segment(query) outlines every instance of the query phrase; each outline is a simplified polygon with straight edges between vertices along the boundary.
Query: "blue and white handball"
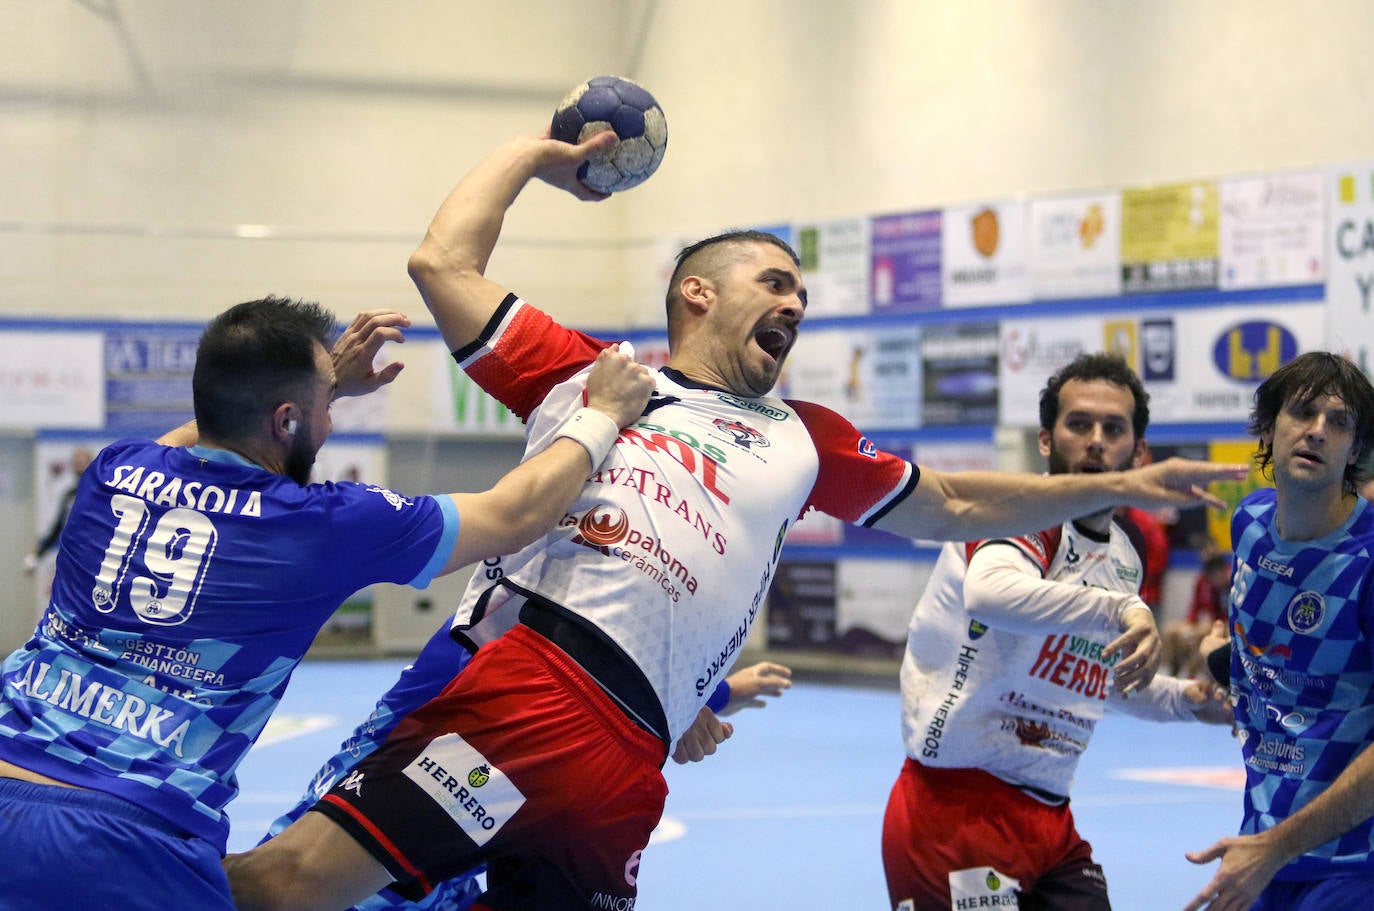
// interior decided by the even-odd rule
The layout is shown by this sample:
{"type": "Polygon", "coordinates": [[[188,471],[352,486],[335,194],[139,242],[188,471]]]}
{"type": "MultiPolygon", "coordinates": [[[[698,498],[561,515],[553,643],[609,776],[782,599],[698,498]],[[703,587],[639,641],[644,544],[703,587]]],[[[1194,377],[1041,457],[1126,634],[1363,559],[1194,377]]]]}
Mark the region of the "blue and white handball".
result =
{"type": "Polygon", "coordinates": [[[572,90],[557,107],[551,125],[552,138],[577,144],[595,133],[613,129],[620,140],[605,152],[595,155],[581,166],[577,175],[587,186],[599,192],[611,193],[634,188],[653,174],[663,160],[667,143],[667,128],[664,113],[651,94],[633,81],[618,76],[608,75],[594,78],[572,90]]]}

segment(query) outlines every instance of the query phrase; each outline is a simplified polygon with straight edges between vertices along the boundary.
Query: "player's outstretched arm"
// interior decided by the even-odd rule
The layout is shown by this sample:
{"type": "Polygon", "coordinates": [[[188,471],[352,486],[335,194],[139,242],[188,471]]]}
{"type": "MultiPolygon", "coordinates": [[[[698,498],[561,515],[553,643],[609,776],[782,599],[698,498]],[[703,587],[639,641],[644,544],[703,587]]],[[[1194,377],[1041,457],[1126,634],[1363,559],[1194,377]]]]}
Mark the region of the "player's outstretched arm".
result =
{"type": "Polygon", "coordinates": [[[502,144],[462,178],[442,203],[417,250],[409,258],[408,270],[451,351],[456,350],[475,340],[507,293],[506,289],[484,277],[488,263],[500,234],[506,212],[530,179],[538,178],[585,200],[603,200],[607,195],[594,192],[577,178],[576,169],[594,152],[616,141],[613,131],[604,131],[577,145],[542,137],[519,137],[502,144]]]}
{"type": "Polygon", "coordinates": [[[955,541],[1033,532],[1122,504],[1148,508],[1206,505],[1221,508],[1225,503],[1204,489],[1211,482],[1244,479],[1249,470],[1247,465],[1214,463],[1171,458],[1142,468],[1096,474],[1039,475],[981,471],[941,472],[923,468],[917,489],[878,522],[877,527],[905,537],[955,541]]]}
{"type": "Polygon", "coordinates": [[[459,509],[459,529],[454,549],[441,574],[490,557],[516,552],[547,532],[571,507],[589,474],[600,464],[614,444],[620,429],[640,416],[654,386],[652,373],[613,346],[600,352],[588,378],[587,405],[566,422],[551,445],[521,463],[486,492],[474,494],[450,494],[459,509]]]}

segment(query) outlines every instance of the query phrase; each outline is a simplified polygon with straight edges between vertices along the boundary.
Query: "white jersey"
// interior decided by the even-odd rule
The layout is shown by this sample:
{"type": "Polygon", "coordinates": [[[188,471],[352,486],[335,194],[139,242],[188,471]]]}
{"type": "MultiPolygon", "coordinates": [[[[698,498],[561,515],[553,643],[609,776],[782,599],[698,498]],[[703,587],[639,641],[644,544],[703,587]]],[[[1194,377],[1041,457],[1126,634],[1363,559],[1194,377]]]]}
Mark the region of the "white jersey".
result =
{"type": "Polygon", "coordinates": [[[1031,536],[944,546],[930,581],[913,614],[901,674],[903,734],[909,756],[927,766],[980,769],[1051,801],[1066,797],[1079,759],[1107,706],[1157,720],[1191,720],[1195,717],[1181,695],[1186,682],[1158,676],[1147,689],[1123,699],[1112,686],[1111,669],[1116,659],[1104,657],[1102,649],[1120,634],[1120,616],[1128,606],[1143,605],[1136,597],[1142,577],[1141,557],[1115,522],[1106,536],[1071,522],[1031,536]],[[971,558],[980,587],[977,599],[969,598],[965,588],[971,558]],[[984,594],[999,585],[995,598],[984,594]]]}
{"type": "MultiPolygon", "coordinates": [[[[454,621],[461,629],[492,613],[505,614],[497,628],[513,623],[512,610],[495,610],[523,591],[534,592],[592,622],[638,665],[662,705],[673,742],[684,732],[733,663],[765,600],[788,528],[806,510],[814,507],[853,523],[870,524],[913,490],[918,474],[909,462],[877,450],[840,416],[818,406],[771,397],[744,397],[694,383],[667,369],[656,376],[656,390],[641,418],[622,431],[611,453],[588,480],[577,502],[553,530],[523,551],[480,566],[454,621]]],[[[528,454],[551,444],[564,420],[583,403],[587,368],[607,343],[561,328],[540,311],[511,296],[478,341],[453,355],[477,382],[527,420],[528,454]]]]}

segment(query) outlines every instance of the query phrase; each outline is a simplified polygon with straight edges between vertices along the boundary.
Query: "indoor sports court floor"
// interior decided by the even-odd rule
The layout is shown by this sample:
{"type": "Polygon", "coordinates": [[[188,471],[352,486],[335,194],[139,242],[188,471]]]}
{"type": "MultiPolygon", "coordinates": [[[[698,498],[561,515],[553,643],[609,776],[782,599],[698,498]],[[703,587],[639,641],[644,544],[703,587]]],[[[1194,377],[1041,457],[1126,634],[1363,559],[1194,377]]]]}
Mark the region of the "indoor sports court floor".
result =
{"type": "MultiPolygon", "coordinates": [[[[767,708],[735,715],[736,735],[713,757],[698,765],[666,767],[670,792],[665,817],[641,867],[639,908],[643,911],[788,908],[803,911],[856,911],[887,908],[879,854],[880,825],[887,792],[902,762],[896,689],[801,681],[767,708]]],[[[1182,855],[1235,832],[1240,812],[1239,748],[1227,729],[1196,724],[1154,724],[1114,715],[1102,722],[1082,763],[1072,798],[1079,826],[1106,870],[1114,906],[1122,911],[1179,911],[1205,883],[1215,867],[1194,868],[1182,855]]],[[[398,673],[404,661],[315,661],[302,664],[267,732],[239,769],[243,794],[229,806],[233,826],[229,850],[242,850],[254,843],[277,812],[294,802],[320,761],[332,753],[398,673]]]]}

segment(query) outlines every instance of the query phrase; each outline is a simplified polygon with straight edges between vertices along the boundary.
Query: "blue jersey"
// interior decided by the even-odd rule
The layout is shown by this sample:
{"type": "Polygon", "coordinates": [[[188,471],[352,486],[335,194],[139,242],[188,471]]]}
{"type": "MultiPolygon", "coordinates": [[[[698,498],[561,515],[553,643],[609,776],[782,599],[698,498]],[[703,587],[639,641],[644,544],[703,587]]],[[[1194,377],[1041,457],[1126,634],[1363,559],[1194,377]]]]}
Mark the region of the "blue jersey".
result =
{"type": "MultiPolygon", "coordinates": [[[[1242,835],[1267,830],[1298,811],[1326,788],[1374,738],[1374,543],[1374,509],[1362,498],[1344,525],[1317,540],[1281,541],[1274,527],[1276,491],[1262,488],[1246,497],[1233,514],[1232,531],[1236,560],[1231,598],[1232,684],[1247,776],[1242,835]]],[[[1367,874],[1374,869],[1374,820],[1366,820],[1335,840],[1297,858],[1280,871],[1276,880],[1309,880],[1346,872],[1367,874]]]]}
{"type": "Polygon", "coordinates": [[[458,517],[450,497],[406,498],[381,488],[349,483],[301,486],[222,450],[176,448],[129,439],[104,448],[82,479],[61,540],[51,598],[32,639],[0,665],[0,758],[61,781],[121,796],[224,849],[229,824],[223,808],[238,790],[234,771],[271,716],[293,671],[323,623],[348,596],[372,583],[385,581],[423,586],[444,566],[457,536],[458,517]]]}

